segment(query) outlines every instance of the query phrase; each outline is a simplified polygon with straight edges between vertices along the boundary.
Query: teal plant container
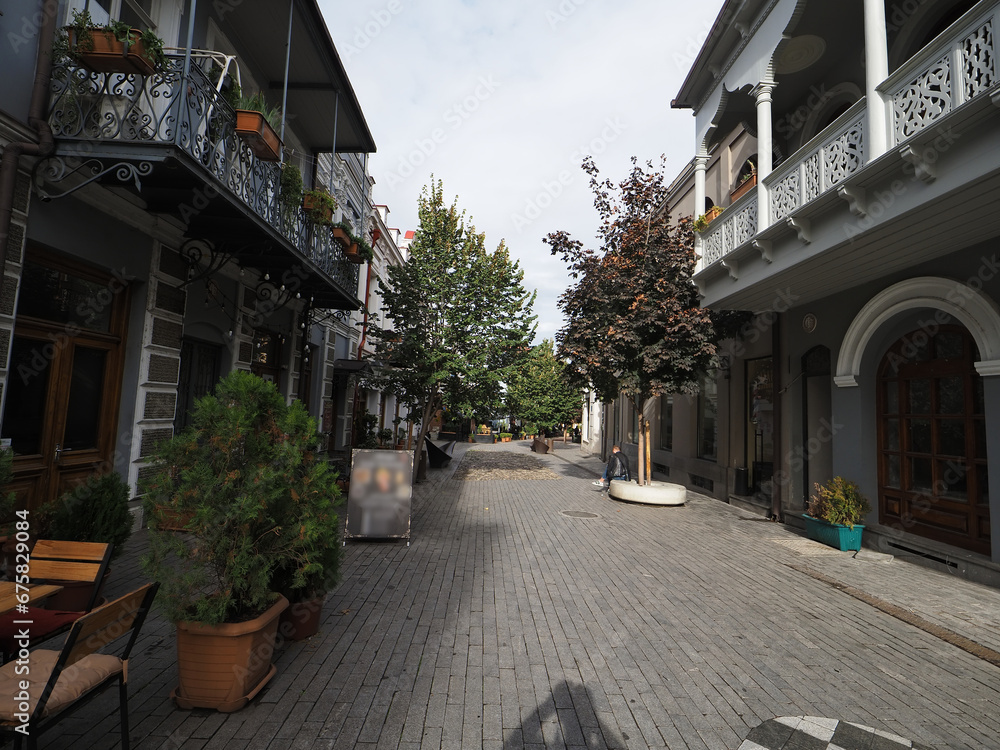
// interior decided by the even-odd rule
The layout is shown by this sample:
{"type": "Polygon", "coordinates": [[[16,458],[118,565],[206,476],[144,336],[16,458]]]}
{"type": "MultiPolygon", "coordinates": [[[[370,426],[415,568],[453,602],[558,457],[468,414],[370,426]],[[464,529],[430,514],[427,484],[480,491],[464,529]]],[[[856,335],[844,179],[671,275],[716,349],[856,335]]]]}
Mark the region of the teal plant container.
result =
{"type": "Polygon", "coordinates": [[[842,524],[835,524],[813,517],[808,514],[803,514],[807,536],[811,539],[843,551],[857,551],[861,549],[862,534],[864,526],[856,523],[852,528],[842,524]]]}

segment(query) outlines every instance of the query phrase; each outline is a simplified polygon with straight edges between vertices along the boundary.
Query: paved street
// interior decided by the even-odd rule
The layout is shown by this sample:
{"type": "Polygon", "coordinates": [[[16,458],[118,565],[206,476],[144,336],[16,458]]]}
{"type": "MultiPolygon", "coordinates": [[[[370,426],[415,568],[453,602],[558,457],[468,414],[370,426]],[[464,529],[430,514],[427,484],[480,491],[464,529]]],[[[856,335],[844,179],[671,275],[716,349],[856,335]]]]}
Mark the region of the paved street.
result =
{"type": "MultiPolygon", "coordinates": [[[[649,748],[737,750],[754,728],[777,717],[820,717],[881,749],[893,734],[923,748],[1000,748],[1000,667],[888,612],[894,606],[983,646],[1000,649],[1000,592],[900,561],[862,561],[806,540],[787,528],[694,493],[685,508],[649,507],[616,503],[590,484],[602,465],[566,445],[539,459],[538,479],[457,480],[453,476],[467,449],[507,451],[530,456],[525,442],[490,446],[458,446],[452,465],[416,488],[410,544],[353,542],[346,547],[343,583],[327,598],[320,635],[280,648],[277,676],[253,705],[235,714],[176,710],[168,697],[175,678],[173,628],[158,617],[148,623],[130,668],[133,748],[245,750],[271,748],[649,748]],[[847,722],[879,730],[879,736],[854,730],[847,722]]],[[[118,747],[114,691],[45,736],[44,748],[118,747]]],[[[114,594],[139,584],[139,538],[113,572],[114,594]]]]}

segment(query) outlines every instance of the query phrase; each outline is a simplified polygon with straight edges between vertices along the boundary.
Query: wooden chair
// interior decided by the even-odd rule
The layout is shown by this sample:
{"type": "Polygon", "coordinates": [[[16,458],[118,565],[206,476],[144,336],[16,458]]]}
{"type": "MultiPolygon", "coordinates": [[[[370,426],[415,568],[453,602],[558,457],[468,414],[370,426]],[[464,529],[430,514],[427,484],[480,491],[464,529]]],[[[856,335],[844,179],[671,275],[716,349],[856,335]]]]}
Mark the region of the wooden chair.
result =
{"type": "Polygon", "coordinates": [[[122,749],[129,750],[129,729],[127,695],[129,657],[158,588],[159,583],[150,583],[81,617],[74,622],[60,651],[38,649],[0,667],[0,732],[15,737],[14,750],[19,750],[26,739],[28,750],[36,750],[39,736],[58,721],[114,683],[118,683],[122,749]],[[120,655],[97,653],[100,649],[131,633],[120,655]]]}
{"type": "Polygon", "coordinates": [[[71,542],[39,539],[35,544],[29,558],[29,583],[83,582],[92,584],[85,608],[81,610],[59,610],[30,606],[26,612],[8,613],[0,616],[0,645],[5,661],[15,652],[14,639],[21,627],[15,621],[32,620],[31,639],[32,645],[66,632],[75,620],[92,610],[98,599],[100,584],[109,566],[113,545],[109,543],[71,542]]]}

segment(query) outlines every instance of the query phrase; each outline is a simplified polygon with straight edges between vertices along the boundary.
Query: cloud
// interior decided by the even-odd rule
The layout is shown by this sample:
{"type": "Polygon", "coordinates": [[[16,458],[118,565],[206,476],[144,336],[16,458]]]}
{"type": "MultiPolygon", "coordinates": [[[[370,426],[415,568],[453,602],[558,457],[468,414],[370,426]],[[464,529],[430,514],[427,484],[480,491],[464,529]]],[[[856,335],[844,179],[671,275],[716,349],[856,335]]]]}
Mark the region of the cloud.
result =
{"type": "Polygon", "coordinates": [[[560,261],[551,256],[541,238],[561,228],[593,248],[598,221],[581,159],[592,153],[602,173],[617,181],[625,177],[631,156],[657,161],[661,152],[667,155],[667,180],[679,173],[694,154],[693,117],[669,107],[688,69],[677,62],[696,51],[722,3],[688,4],[598,0],[514,0],[502,3],[473,0],[441,0],[419,4],[414,0],[382,0],[347,3],[320,0],[328,24],[379,150],[369,160],[376,202],[389,205],[393,220],[402,230],[416,228],[416,198],[432,175],[443,180],[447,197],[456,196],[492,248],[503,238],[525,272],[525,286],[537,289],[538,339],[553,336],[562,323],[555,300],[570,282],[560,261]]]}

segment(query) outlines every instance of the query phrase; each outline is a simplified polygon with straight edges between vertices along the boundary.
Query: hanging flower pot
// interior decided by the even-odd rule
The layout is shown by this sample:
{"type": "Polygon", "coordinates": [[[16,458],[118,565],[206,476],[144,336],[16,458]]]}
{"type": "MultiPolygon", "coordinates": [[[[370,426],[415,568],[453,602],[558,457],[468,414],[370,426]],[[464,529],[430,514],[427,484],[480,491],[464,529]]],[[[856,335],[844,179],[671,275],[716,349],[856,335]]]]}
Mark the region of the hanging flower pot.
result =
{"type": "Polygon", "coordinates": [[[244,141],[257,158],[266,161],[276,162],[280,160],[282,144],[275,131],[265,118],[263,113],[257,111],[240,109],[235,111],[237,116],[235,131],[244,141]]]}
{"type": "Polygon", "coordinates": [[[118,40],[110,29],[88,28],[85,34],[90,37],[85,42],[79,30],[73,27],[67,27],[70,53],[82,65],[93,72],[150,75],[156,71],[155,62],[146,50],[141,38],[143,32],[133,28],[129,33],[128,43],[118,40]]]}
{"type": "Polygon", "coordinates": [[[315,223],[325,225],[330,224],[336,203],[333,197],[325,189],[306,190],[303,195],[303,208],[310,220],[315,223]]]}
{"type": "Polygon", "coordinates": [[[342,225],[335,225],[331,228],[331,232],[335,240],[336,240],[346,248],[356,243],[348,231],[342,225]]]}
{"type": "Polygon", "coordinates": [[[364,261],[359,252],[359,246],[357,242],[354,242],[345,248],[345,255],[347,259],[353,263],[360,264],[364,262],[364,261]]]}

